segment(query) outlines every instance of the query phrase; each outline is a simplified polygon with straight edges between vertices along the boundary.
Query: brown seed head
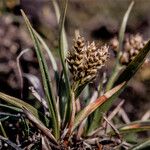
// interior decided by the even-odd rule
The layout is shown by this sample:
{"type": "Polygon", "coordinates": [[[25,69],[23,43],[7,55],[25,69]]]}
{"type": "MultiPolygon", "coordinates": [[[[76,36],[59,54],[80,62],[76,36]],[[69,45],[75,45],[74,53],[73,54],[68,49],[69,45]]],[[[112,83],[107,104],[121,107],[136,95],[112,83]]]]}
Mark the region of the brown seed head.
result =
{"type": "Polygon", "coordinates": [[[139,34],[135,34],[137,35],[131,35],[125,39],[124,50],[124,52],[121,57],[120,61],[121,63],[126,65],[130,63],[140,51],[145,45],[146,41],[144,41],[143,37],[139,34]],[[126,61],[123,60],[126,59],[126,61]]]}
{"type": "Polygon", "coordinates": [[[73,48],[68,53],[68,55],[66,59],[68,63],[70,72],[72,73],[74,82],[79,82],[79,84],[83,84],[86,82],[88,82],[95,78],[98,70],[99,69],[104,65],[108,57],[108,46],[105,45],[100,48],[97,48],[96,44],[95,46],[95,42],[89,43],[90,42],[85,43],[85,41],[83,37],[82,37],[78,34],[79,35],[75,37],[74,42],[73,48]]]}
{"type": "MultiPolygon", "coordinates": [[[[131,35],[125,38],[124,44],[123,47],[123,51],[120,58],[120,63],[123,65],[128,65],[135,57],[144,46],[145,46],[146,42],[140,34],[135,34],[137,35],[131,35]]],[[[114,52],[116,52],[119,45],[119,41],[115,38],[113,39],[112,39],[110,43],[111,47],[112,48],[114,52]]]]}
{"type": "Polygon", "coordinates": [[[111,38],[110,44],[110,48],[116,53],[118,50],[119,46],[119,42],[117,38],[116,37],[112,39],[111,38]]]}

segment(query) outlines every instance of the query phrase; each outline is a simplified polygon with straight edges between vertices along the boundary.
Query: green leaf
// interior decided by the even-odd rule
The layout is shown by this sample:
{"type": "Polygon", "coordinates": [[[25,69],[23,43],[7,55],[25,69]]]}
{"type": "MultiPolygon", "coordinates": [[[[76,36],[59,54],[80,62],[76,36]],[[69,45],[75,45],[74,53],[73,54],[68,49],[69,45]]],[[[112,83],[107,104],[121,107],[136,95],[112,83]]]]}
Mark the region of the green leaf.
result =
{"type": "Polygon", "coordinates": [[[0,93],[0,98],[1,100],[6,102],[17,107],[21,109],[24,107],[28,109],[32,114],[38,118],[39,117],[39,113],[37,109],[36,109],[31,105],[25,102],[20,99],[10,96],[1,92],[0,93]]]}
{"type": "Polygon", "coordinates": [[[58,4],[56,0],[52,0],[52,3],[55,11],[56,17],[57,22],[59,23],[60,17],[60,10],[58,4]]]}
{"type": "MultiPolygon", "coordinates": [[[[61,2],[63,2],[62,7],[62,13],[60,13],[60,9],[56,0],[52,0],[52,2],[55,12],[57,21],[60,25],[60,29],[59,33],[60,31],[59,38],[59,51],[60,57],[64,57],[60,60],[63,61],[62,64],[63,67],[64,65],[63,70],[63,71],[67,71],[67,68],[65,68],[66,66],[64,66],[65,64],[63,64],[64,61],[67,53],[68,48],[68,44],[65,30],[64,25],[65,16],[66,12],[67,6],[68,1],[64,0],[61,2]],[[60,54],[61,53],[63,54],[60,54]]],[[[67,113],[66,106],[67,98],[68,100],[68,104],[70,108],[70,93],[67,93],[68,89],[70,90],[69,80],[68,82],[66,76],[64,80],[64,76],[63,74],[60,78],[58,89],[59,100],[60,112],[61,118],[63,121],[63,125],[66,118],[66,113],[67,113]],[[65,81],[66,79],[66,83],[65,81]]],[[[70,115],[70,110],[68,111],[70,115]]],[[[69,116],[68,114],[68,118],[69,120],[69,116]]],[[[66,74],[68,73],[63,73],[66,74]]],[[[69,107],[68,109],[70,109],[69,107]]]]}
{"type": "Polygon", "coordinates": [[[27,17],[23,11],[21,11],[22,14],[26,23],[28,29],[32,38],[35,48],[35,49],[37,56],[39,64],[42,77],[42,78],[44,89],[45,94],[47,102],[49,107],[49,111],[51,115],[52,128],[54,133],[55,138],[58,139],[60,135],[59,130],[58,114],[57,114],[58,112],[56,106],[56,100],[54,98],[53,92],[52,90],[51,79],[49,74],[48,67],[46,63],[46,61],[42,53],[40,44],[38,39],[27,17]]]}
{"type": "Polygon", "coordinates": [[[122,50],[122,46],[124,38],[125,31],[128,19],[131,11],[134,4],[134,1],[132,1],[127,10],[123,18],[123,19],[119,33],[119,50],[121,51],[122,50]]]}
{"type": "Polygon", "coordinates": [[[64,60],[66,55],[66,51],[68,50],[67,41],[66,35],[64,27],[65,18],[67,9],[68,1],[69,0],[63,0],[62,3],[62,10],[59,21],[59,49],[60,55],[62,58],[62,60],[64,60]]]}
{"type": "Polygon", "coordinates": [[[129,124],[123,125],[122,127],[118,128],[120,134],[128,133],[129,134],[135,132],[139,132],[146,131],[150,130],[150,120],[146,120],[148,121],[136,121],[129,124]]]}
{"type": "MultiPolygon", "coordinates": [[[[65,30],[64,25],[63,23],[62,27],[63,25],[62,30],[62,41],[63,45],[62,45],[64,53],[64,58],[66,56],[68,48],[68,44],[65,30]]],[[[61,16],[60,11],[58,4],[56,0],[52,0],[53,5],[55,12],[57,21],[59,24],[60,19],[61,21],[60,16],[61,16]]],[[[63,0],[64,4],[64,5],[68,3],[69,2],[65,0],[64,2],[63,0]]],[[[68,7],[66,6],[65,6],[66,8],[68,7]]]]}
{"type": "Polygon", "coordinates": [[[66,112],[66,102],[67,98],[66,91],[66,87],[65,82],[63,77],[60,77],[60,79],[59,84],[60,82],[59,87],[58,93],[59,97],[59,106],[60,116],[62,120],[62,126],[64,126],[64,125],[65,121],[64,123],[65,119],[64,121],[66,114],[65,116],[66,112]]]}
{"type": "Polygon", "coordinates": [[[150,137],[148,140],[144,141],[141,143],[136,145],[129,150],[145,150],[143,149],[147,150],[145,149],[149,150],[147,149],[150,148],[150,137]]]}
{"type": "Polygon", "coordinates": [[[107,92],[102,96],[97,99],[97,100],[93,102],[88,105],[77,114],[75,118],[75,121],[73,129],[74,129],[87,117],[93,112],[100,106],[105,102],[117,92],[125,85],[125,82],[117,86],[111,90],[107,92]]]}
{"type": "Polygon", "coordinates": [[[52,54],[50,49],[40,35],[32,28],[34,33],[39,41],[40,43],[43,47],[47,53],[51,62],[53,70],[54,70],[55,79],[57,87],[58,87],[59,79],[58,69],[56,61],[53,55],[54,54],[52,54]]]}
{"type": "Polygon", "coordinates": [[[65,118],[65,122],[66,124],[69,120],[71,116],[72,106],[71,88],[68,75],[67,70],[67,68],[65,62],[64,45],[64,24],[67,8],[68,0],[63,0],[63,2],[62,6],[64,6],[62,10],[61,17],[60,15],[59,30],[59,53],[60,57],[63,70],[63,72],[62,79],[64,76],[66,91],[67,98],[66,103],[66,109],[65,118]]]}
{"type": "Polygon", "coordinates": [[[4,137],[7,138],[7,135],[1,121],[0,122],[0,130],[4,137]]]}
{"type": "MultiPolygon", "coordinates": [[[[20,117],[20,115],[19,114],[15,114],[4,112],[0,112],[0,116],[12,117],[20,117]]],[[[2,117],[0,117],[0,118],[1,118],[2,117]]]]}
{"type": "Polygon", "coordinates": [[[3,104],[0,104],[0,107],[5,108],[7,108],[21,113],[22,111],[23,110],[17,107],[7,105],[3,104]]]}

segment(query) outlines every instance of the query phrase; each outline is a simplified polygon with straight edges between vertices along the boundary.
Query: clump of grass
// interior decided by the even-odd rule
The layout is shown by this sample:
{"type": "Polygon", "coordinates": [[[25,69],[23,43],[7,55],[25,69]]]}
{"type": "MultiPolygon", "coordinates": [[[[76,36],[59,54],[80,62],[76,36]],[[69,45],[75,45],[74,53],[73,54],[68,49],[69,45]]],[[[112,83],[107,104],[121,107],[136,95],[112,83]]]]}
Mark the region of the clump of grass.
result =
{"type": "MultiPolygon", "coordinates": [[[[35,126],[38,132],[38,137],[41,141],[42,149],[122,149],[120,148],[129,149],[138,149],[142,147],[147,147],[149,144],[149,140],[145,141],[139,145],[138,142],[132,143],[124,138],[124,134],[128,134],[138,132],[150,130],[150,120],[133,122],[134,123],[125,124],[121,127],[114,126],[111,121],[113,117],[117,115],[122,106],[123,102],[120,103],[110,116],[107,117],[106,114],[114,101],[115,101],[121,92],[142,64],[150,49],[150,40],[145,44],[140,39],[138,44],[142,44],[141,50],[136,53],[128,63],[124,70],[120,70],[121,65],[120,60],[123,55],[120,56],[123,45],[124,34],[127,21],[134,2],[131,3],[123,19],[119,35],[119,39],[116,62],[112,74],[107,83],[105,91],[103,95],[97,96],[92,100],[88,91],[86,96],[88,100],[81,108],[80,103],[85,100],[78,97],[85,87],[96,78],[99,69],[104,66],[106,61],[108,61],[108,50],[109,48],[106,44],[98,48],[95,43],[85,42],[84,38],[76,31],[74,42],[72,49],[68,51],[68,55],[66,57],[64,51],[67,46],[66,35],[64,27],[64,23],[67,6],[67,0],[64,0],[63,11],[60,15],[56,1],[53,1],[58,19],[60,17],[59,44],[59,52],[61,60],[62,68],[61,74],[59,74],[57,64],[49,48],[41,37],[33,28],[24,12],[21,11],[34,44],[36,53],[40,68],[42,79],[44,94],[44,98],[35,89],[33,94],[40,103],[41,107],[43,107],[45,111],[40,111],[33,106],[21,100],[0,92],[0,99],[8,103],[8,105],[1,105],[1,106],[20,113],[24,118],[24,125],[29,132],[25,132],[29,137],[31,126],[35,126]],[[52,64],[52,69],[49,71],[54,71],[54,77],[56,84],[56,95],[54,92],[48,67],[43,53],[43,49],[47,52],[52,64]],[[68,71],[68,67],[72,75],[72,80],[71,82],[68,71]],[[44,100],[44,103],[40,102],[44,100]]],[[[3,118],[0,125],[3,136],[0,136],[0,139],[7,143],[12,147],[16,149],[24,148],[22,145],[16,144],[7,139],[7,131],[4,129],[2,121],[8,118],[3,118]]],[[[129,47],[129,54],[136,41],[137,35],[136,36],[128,39],[126,43],[130,43],[129,47]],[[132,41],[134,41],[132,46],[132,41]]],[[[33,149],[38,149],[35,142],[27,146],[33,149]]],[[[31,79],[33,76],[28,75],[31,79]]],[[[100,83],[103,87],[103,83],[100,83]]]]}

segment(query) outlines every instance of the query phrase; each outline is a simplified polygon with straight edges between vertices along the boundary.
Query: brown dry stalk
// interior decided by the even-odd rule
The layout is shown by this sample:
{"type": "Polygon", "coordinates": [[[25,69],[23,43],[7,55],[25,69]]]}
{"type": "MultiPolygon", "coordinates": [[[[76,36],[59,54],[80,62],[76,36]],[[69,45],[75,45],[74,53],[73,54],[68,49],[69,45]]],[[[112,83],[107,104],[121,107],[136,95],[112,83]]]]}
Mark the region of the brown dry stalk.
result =
{"type": "Polygon", "coordinates": [[[93,102],[86,106],[82,111],[77,114],[75,121],[74,128],[72,129],[75,129],[79,124],[80,123],[90,114],[95,110],[101,105],[105,102],[115,93],[123,87],[126,83],[127,82],[124,82],[120,84],[107,92],[102,96],[101,96],[98,98],[93,102]]]}

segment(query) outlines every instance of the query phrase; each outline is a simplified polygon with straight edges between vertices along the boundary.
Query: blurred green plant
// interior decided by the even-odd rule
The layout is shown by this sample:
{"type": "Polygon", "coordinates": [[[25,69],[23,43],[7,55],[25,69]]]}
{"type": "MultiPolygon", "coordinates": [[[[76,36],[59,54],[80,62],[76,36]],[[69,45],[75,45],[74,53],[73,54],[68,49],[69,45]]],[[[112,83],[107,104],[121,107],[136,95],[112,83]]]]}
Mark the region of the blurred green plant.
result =
{"type": "MultiPolygon", "coordinates": [[[[64,27],[64,23],[66,14],[68,0],[64,0],[62,12],[59,9],[58,5],[55,0],[52,1],[56,12],[57,19],[59,23],[59,52],[62,68],[61,75],[59,72],[56,61],[51,51],[40,35],[34,30],[23,10],[21,12],[31,36],[35,49],[40,68],[42,79],[44,94],[44,99],[47,107],[45,112],[41,112],[36,108],[20,99],[10,96],[0,92],[0,99],[8,103],[8,105],[1,104],[0,107],[16,111],[26,116],[30,123],[25,121],[28,126],[32,123],[34,125],[42,132],[42,145],[48,149],[52,148],[57,149],[67,149],[68,147],[73,148],[79,140],[81,145],[77,145],[92,149],[93,142],[97,148],[103,148],[102,140],[111,141],[116,147],[116,139],[118,141],[117,146],[135,149],[149,145],[149,139],[140,145],[133,145],[129,143],[126,143],[124,139],[121,139],[121,135],[129,133],[145,131],[150,130],[150,120],[144,121],[139,121],[128,124],[123,124],[125,125],[117,129],[105,116],[105,115],[124,88],[143,63],[146,56],[150,50],[150,40],[146,44],[129,64],[127,67],[123,67],[119,62],[127,21],[132,8],[135,2],[131,2],[123,19],[119,34],[119,43],[118,52],[116,60],[116,64],[113,70],[112,74],[107,83],[106,91],[103,95],[94,97],[94,101],[90,99],[89,93],[86,94],[86,99],[89,99],[87,103],[80,109],[80,104],[83,100],[79,96],[87,85],[95,79],[98,71],[105,63],[108,58],[108,46],[105,45],[100,48],[97,48],[94,42],[90,44],[89,42],[85,43],[84,39],[77,31],[76,33],[74,41],[73,49],[68,52],[66,56],[67,39],[64,27]],[[46,60],[43,54],[44,49],[48,55],[52,65],[50,72],[54,71],[54,76],[56,88],[56,94],[54,91],[51,77],[46,60]],[[107,128],[103,128],[104,124],[110,124],[111,130],[107,132],[107,128]],[[69,69],[71,71],[73,80],[70,83],[69,69]],[[114,137],[115,142],[111,137],[114,137]],[[101,135],[98,137],[99,132],[101,135]],[[48,145],[46,144],[48,140],[48,145]]],[[[0,118],[0,128],[3,135],[2,140],[6,141],[7,136],[2,125],[4,120],[8,118],[6,114],[4,118],[0,118]]],[[[41,99],[40,94],[36,93],[38,98],[41,99]]],[[[41,102],[41,107],[46,107],[41,102]]],[[[15,145],[11,144],[14,147],[18,147],[15,145]]]]}

